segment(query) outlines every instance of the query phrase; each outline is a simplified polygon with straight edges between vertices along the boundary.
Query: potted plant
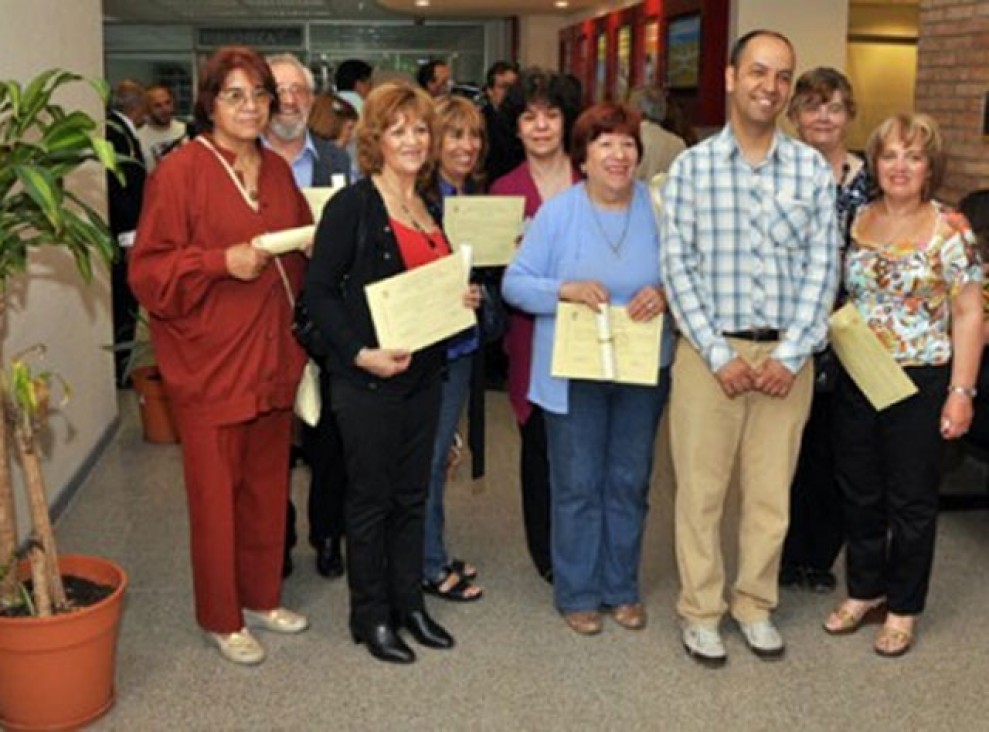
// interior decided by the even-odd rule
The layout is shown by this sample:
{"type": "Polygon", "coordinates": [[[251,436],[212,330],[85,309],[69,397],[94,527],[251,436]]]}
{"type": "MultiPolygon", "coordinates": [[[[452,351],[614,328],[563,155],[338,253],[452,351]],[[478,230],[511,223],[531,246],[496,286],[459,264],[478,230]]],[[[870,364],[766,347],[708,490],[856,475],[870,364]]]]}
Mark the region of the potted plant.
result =
{"type": "MultiPolygon", "coordinates": [[[[32,372],[29,356],[16,357],[0,382],[0,726],[13,729],[77,727],[103,713],[112,703],[116,637],[127,579],[122,569],[111,561],[80,556],[58,557],[51,525],[37,439],[46,412],[51,374],[32,372]],[[18,556],[18,537],[9,446],[14,445],[23,473],[31,527],[25,557],[18,556]],[[66,592],[63,576],[107,587],[108,596],[88,605],[66,592]],[[83,655],[98,645],[96,657],[83,655]],[[9,617],[27,611],[29,617],[9,617]]],[[[46,245],[64,247],[72,254],[83,280],[91,280],[93,258],[109,263],[117,252],[103,217],[67,186],[67,178],[80,167],[94,163],[119,175],[115,153],[104,138],[100,123],[82,111],[65,109],[52,98],[63,86],[86,81],[74,73],[53,68],[23,85],[13,80],[0,80],[0,315],[5,310],[5,285],[12,275],[26,272],[30,249],[46,245]]],[[[91,81],[93,87],[105,104],[109,93],[104,81],[91,81]]]]}

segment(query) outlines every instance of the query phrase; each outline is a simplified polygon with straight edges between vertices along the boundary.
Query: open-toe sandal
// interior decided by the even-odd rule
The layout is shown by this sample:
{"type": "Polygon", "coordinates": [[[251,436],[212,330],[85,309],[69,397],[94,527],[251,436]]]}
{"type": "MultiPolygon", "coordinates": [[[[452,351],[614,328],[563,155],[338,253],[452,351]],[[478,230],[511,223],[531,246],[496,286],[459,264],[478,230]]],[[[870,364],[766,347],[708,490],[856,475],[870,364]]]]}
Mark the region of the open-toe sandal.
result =
{"type": "Polygon", "coordinates": [[[851,611],[847,606],[847,600],[834,610],[822,627],[825,632],[831,635],[846,635],[856,632],[863,624],[883,622],[886,610],[885,599],[866,606],[858,613],[851,611]],[[829,623],[832,617],[838,618],[836,624],[829,623]]]}
{"type": "Polygon", "coordinates": [[[455,573],[461,577],[471,581],[476,579],[478,575],[477,568],[460,559],[454,559],[444,568],[449,572],[455,573]]]}
{"type": "Polygon", "coordinates": [[[455,602],[472,602],[480,599],[484,592],[468,579],[456,573],[447,571],[439,580],[423,580],[422,587],[424,592],[442,599],[455,602]],[[452,584],[448,584],[451,577],[456,577],[456,581],[452,584]]]}
{"type": "Polygon", "coordinates": [[[873,647],[876,654],[886,658],[893,658],[902,656],[910,650],[913,640],[913,632],[884,625],[877,635],[873,647]]]}

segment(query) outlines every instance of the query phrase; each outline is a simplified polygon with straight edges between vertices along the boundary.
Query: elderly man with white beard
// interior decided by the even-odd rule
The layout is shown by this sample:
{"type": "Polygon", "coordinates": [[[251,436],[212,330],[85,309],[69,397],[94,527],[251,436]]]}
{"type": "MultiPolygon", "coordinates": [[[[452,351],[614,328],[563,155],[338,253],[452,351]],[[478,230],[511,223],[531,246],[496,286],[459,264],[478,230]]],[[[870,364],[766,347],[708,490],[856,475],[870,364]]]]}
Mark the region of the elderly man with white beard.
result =
{"type": "MultiPolygon", "coordinates": [[[[349,183],[350,165],[349,157],[332,143],[309,133],[308,122],[315,92],[312,72],[292,54],[280,54],[267,57],[277,85],[278,104],[271,117],[262,142],[288,162],[299,187],[343,186],[349,183]]],[[[344,571],[341,543],[343,535],[343,507],[346,479],[339,433],[331,411],[325,408],[316,427],[302,426],[302,450],[311,471],[311,482],[307,509],[309,521],[309,542],[316,552],[316,570],[326,578],[340,577],[344,571]]],[[[295,508],[290,499],[287,520],[283,576],[288,576],[292,571],[291,549],[296,543],[295,508]]],[[[327,380],[323,369],[320,380],[324,403],[328,403],[327,380]]]]}

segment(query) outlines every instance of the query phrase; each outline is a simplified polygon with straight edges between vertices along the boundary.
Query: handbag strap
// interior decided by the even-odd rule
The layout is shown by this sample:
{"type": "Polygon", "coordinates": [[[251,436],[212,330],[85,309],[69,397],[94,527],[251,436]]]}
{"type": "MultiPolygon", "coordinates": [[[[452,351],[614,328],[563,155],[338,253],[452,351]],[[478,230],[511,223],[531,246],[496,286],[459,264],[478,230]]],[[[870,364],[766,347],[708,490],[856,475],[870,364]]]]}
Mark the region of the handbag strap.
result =
{"type": "Polygon", "coordinates": [[[275,264],[278,270],[291,308],[294,310],[296,303],[295,297],[293,296],[290,283],[279,257],[275,257],[275,264]]]}
{"type": "Polygon", "coordinates": [[[231,165],[220,153],[210,141],[204,135],[200,135],[193,139],[212,152],[231,179],[245,201],[255,212],[259,211],[259,203],[252,199],[246,187],[231,165]]]}

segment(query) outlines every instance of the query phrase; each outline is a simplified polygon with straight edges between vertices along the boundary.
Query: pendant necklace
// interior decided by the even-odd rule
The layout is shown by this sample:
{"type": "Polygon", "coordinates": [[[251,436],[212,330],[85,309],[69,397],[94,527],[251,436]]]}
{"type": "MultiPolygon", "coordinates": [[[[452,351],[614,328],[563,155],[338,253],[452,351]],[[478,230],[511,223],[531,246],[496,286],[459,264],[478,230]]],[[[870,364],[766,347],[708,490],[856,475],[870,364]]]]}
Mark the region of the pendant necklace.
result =
{"type": "Polygon", "coordinates": [[[621,250],[628,232],[632,205],[632,200],[629,200],[628,205],[625,210],[624,223],[620,235],[616,241],[613,241],[607,232],[600,218],[593,200],[585,187],[585,193],[589,201],[593,220],[600,234],[615,257],[621,260],[621,250]]]}

